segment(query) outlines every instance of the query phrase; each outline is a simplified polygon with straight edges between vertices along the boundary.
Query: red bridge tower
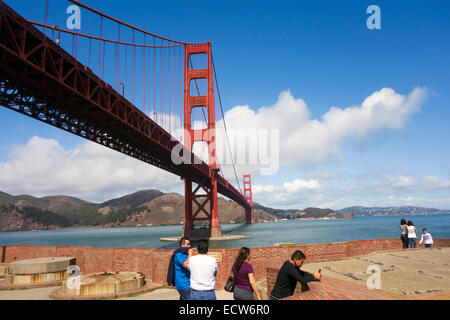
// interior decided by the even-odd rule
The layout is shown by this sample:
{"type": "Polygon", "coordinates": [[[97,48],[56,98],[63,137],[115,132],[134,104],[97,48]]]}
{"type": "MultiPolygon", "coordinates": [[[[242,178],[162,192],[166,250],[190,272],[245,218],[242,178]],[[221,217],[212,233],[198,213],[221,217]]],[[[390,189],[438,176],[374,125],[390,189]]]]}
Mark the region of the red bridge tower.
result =
{"type": "Polygon", "coordinates": [[[184,104],[184,115],[185,145],[191,152],[195,142],[202,141],[207,143],[208,147],[210,173],[209,178],[201,183],[200,182],[194,190],[192,180],[185,179],[185,210],[184,235],[193,238],[198,238],[221,237],[221,230],[219,225],[218,212],[217,187],[217,181],[214,174],[218,171],[216,163],[215,136],[215,112],[211,47],[211,42],[206,42],[208,43],[195,45],[185,45],[184,104]],[[192,109],[201,107],[206,107],[208,124],[207,129],[197,130],[192,129],[191,119],[192,109]],[[191,82],[198,79],[204,79],[207,81],[208,91],[206,96],[191,96],[191,82]],[[194,70],[189,68],[190,55],[205,54],[208,60],[208,65],[206,69],[200,69],[194,70]],[[208,228],[194,228],[197,221],[204,221],[208,222],[208,228]],[[209,211],[206,207],[209,202],[209,211]]]}
{"type": "Polygon", "coordinates": [[[251,208],[245,212],[245,218],[246,224],[252,224],[254,223],[253,210],[252,194],[251,185],[251,175],[244,175],[244,196],[246,200],[250,203],[251,208]]]}

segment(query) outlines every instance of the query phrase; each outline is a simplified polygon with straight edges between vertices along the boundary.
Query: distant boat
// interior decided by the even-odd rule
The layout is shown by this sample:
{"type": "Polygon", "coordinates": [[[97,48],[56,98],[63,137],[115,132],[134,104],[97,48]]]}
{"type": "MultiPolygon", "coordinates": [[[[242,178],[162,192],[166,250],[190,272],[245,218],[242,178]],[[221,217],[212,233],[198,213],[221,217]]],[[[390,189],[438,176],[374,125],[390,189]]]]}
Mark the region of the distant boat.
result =
{"type": "Polygon", "coordinates": [[[150,227],[152,226],[152,224],[148,224],[145,226],[150,227]]]}
{"type": "Polygon", "coordinates": [[[141,224],[137,224],[136,227],[141,227],[143,225],[141,224]]]}

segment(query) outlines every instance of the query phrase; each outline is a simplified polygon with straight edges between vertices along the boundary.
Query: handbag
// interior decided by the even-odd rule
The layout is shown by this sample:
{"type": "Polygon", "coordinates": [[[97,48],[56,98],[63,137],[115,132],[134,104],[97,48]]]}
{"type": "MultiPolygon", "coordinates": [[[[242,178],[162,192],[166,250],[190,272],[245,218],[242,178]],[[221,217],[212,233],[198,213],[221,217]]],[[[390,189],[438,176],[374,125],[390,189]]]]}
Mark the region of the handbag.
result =
{"type": "MultiPolygon", "coordinates": [[[[224,287],[224,290],[228,292],[233,292],[235,288],[235,285],[236,281],[234,276],[229,276],[226,283],[224,287]]],[[[232,271],[234,274],[233,270],[232,268],[232,271]]]]}
{"type": "Polygon", "coordinates": [[[233,276],[229,276],[225,285],[224,290],[228,292],[233,292],[235,287],[235,278],[233,276]]]}

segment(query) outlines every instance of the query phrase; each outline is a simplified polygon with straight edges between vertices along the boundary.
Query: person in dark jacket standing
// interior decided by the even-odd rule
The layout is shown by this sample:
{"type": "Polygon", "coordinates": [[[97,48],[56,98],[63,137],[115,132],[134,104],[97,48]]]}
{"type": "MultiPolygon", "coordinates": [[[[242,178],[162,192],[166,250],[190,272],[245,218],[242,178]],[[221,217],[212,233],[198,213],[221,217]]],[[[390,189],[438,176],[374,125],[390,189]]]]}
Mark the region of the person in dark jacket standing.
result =
{"type": "Polygon", "coordinates": [[[298,250],[293,253],[290,259],[285,262],[282,266],[277,276],[276,282],[270,294],[270,300],[277,300],[292,296],[296,288],[297,282],[304,284],[308,282],[315,281],[320,281],[321,275],[319,272],[312,274],[305,272],[300,269],[303,263],[306,258],[302,251],[298,250]]]}
{"type": "Polygon", "coordinates": [[[192,254],[192,250],[190,247],[190,240],[186,237],[182,237],[179,242],[180,246],[172,255],[169,265],[168,271],[167,280],[169,286],[175,286],[180,295],[180,300],[190,300],[190,273],[187,267],[190,258],[192,254]]]}
{"type": "Polygon", "coordinates": [[[408,237],[407,224],[405,219],[401,219],[400,229],[401,231],[401,238],[403,249],[407,249],[409,245],[408,241],[408,237]]]}

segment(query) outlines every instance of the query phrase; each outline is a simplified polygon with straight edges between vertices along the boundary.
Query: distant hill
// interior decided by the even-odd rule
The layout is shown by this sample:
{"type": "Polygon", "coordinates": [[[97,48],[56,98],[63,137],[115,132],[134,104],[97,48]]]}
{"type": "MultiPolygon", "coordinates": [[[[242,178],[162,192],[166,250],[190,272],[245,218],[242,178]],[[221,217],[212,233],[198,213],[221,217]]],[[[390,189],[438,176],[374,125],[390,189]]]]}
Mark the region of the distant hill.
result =
{"type": "Polygon", "coordinates": [[[392,207],[371,207],[353,206],[336,211],[339,213],[349,213],[353,214],[357,216],[390,216],[413,215],[422,215],[445,214],[450,214],[450,210],[441,210],[433,208],[425,208],[412,206],[392,207]]]}
{"type": "Polygon", "coordinates": [[[281,219],[307,219],[340,218],[353,218],[354,216],[348,213],[338,213],[331,209],[311,208],[307,208],[303,210],[295,209],[285,209],[287,210],[280,209],[276,209],[265,207],[257,203],[254,203],[254,210],[257,211],[259,210],[267,212],[281,219]]]}
{"type": "Polygon", "coordinates": [[[146,202],[150,201],[165,194],[158,190],[143,190],[125,196],[107,201],[101,204],[101,207],[105,207],[128,208],[137,207],[141,205],[146,202]]]}
{"type": "Polygon", "coordinates": [[[15,205],[19,207],[34,207],[38,208],[42,210],[47,210],[60,213],[63,212],[69,212],[69,211],[81,209],[92,206],[93,204],[77,198],[66,196],[53,196],[49,197],[37,198],[32,196],[26,195],[13,196],[3,192],[0,192],[0,205],[5,205],[10,204],[15,205]]]}
{"type": "MultiPolygon", "coordinates": [[[[115,227],[145,225],[149,224],[156,225],[179,224],[184,220],[184,196],[174,193],[166,193],[156,190],[143,190],[101,203],[92,203],[72,197],[64,196],[57,196],[38,198],[26,195],[14,196],[0,191],[0,231],[18,231],[52,229],[76,227],[115,227]]],[[[220,223],[243,223],[245,217],[243,208],[236,203],[219,197],[218,202],[220,215],[219,219],[220,223]]],[[[264,211],[254,213],[255,222],[278,220],[276,217],[264,211]]]]}
{"type": "MultiPolygon", "coordinates": [[[[118,227],[144,225],[154,225],[181,224],[184,219],[184,196],[176,193],[164,193],[158,190],[149,189],[140,191],[101,203],[91,203],[74,197],[64,196],[55,196],[39,198],[27,195],[14,196],[0,191],[0,231],[17,231],[51,229],[79,227],[118,227]]],[[[266,207],[254,202],[254,219],[256,223],[283,219],[352,218],[352,214],[341,214],[329,209],[308,208],[303,210],[293,209],[284,210],[266,207]]],[[[218,202],[220,223],[244,223],[245,217],[244,209],[236,203],[219,197],[218,202]]]]}

